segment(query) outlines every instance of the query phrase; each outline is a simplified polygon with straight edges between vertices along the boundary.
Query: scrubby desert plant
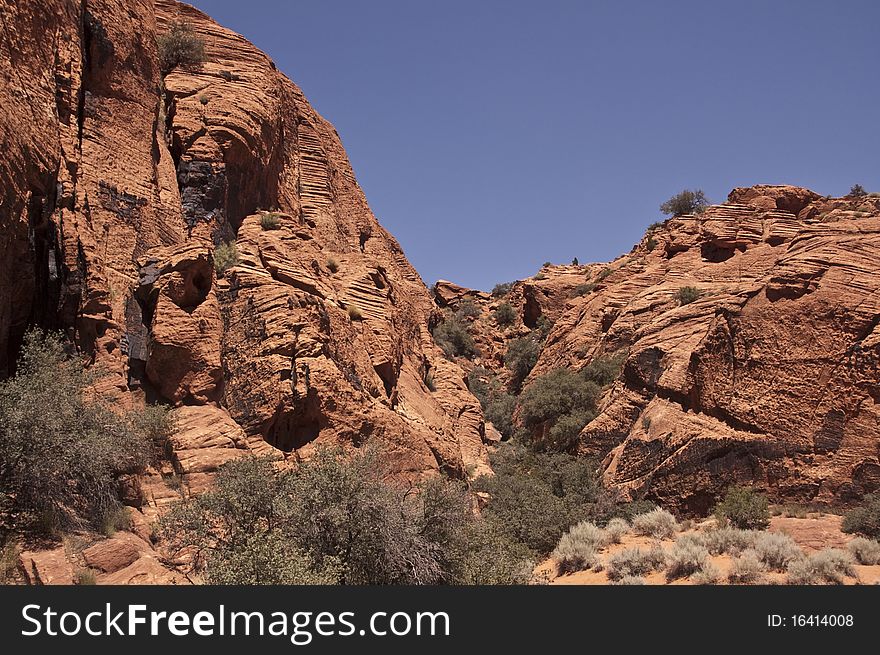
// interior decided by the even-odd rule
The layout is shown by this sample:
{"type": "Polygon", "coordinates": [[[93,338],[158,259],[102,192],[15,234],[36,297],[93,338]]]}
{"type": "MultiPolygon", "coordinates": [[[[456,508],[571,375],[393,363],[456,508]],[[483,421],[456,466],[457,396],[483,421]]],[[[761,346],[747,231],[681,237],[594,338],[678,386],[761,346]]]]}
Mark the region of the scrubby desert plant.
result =
{"type": "Polygon", "coordinates": [[[705,561],[700,570],[695,572],[690,578],[691,582],[696,585],[713,585],[718,583],[721,577],[721,572],[711,561],[705,561]]]}
{"type": "Polygon", "coordinates": [[[361,309],[357,305],[351,304],[347,308],[347,312],[350,320],[355,321],[363,321],[363,314],[361,309]]]}
{"type": "Polygon", "coordinates": [[[577,286],[573,289],[572,294],[574,297],[578,297],[586,295],[591,292],[598,286],[594,283],[584,283],[577,286]]]}
{"type": "Polygon", "coordinates": [[[267,212],[260,215],[260,225],[262,230],[265,231],[277,230],[280,226],[280,215],[276,212],[267,212]]]}
{"type": "Polygon", "coordinates": [[[867,193],[862,185],[858,184],[854,184],[851,188],[848,195],[851,197],[862,197],[867,195],[867,193]]]}
{"type": "Polygon", "coordinates": [[[504,364],[512,374],[511,385],[514,391],[518,390],[537,362],[541,347],[537,340],[530,336],[513,339],[508,343],[507,351],[504,356],[504,364]]]}
{"type": "Polygon", "coordinates": [[[675,216],[680,216],[688,214],[701,213],[709,204],[703,191],[699,189],[693,190],[686,189],[681,192],[673,196],[661,205],[660,210],[663,214],[675,216]]]}
{"type": "Polygon", "coordinates": [[[470,358],[475,356],[478,352],[473,338],[468,331],[468,326],[462,318],[455,314],[450,314],[431,331],[436,343],[450,359],[461,356],[470,358]]]}
{"type": "Polygon", "coordinates": [[[758,534],[755,539],[753,549],[760,560],[772,570],[779,571],[785,571],[789,563],[803,557],[803,552],[796,542],[788,535],[768,532],[758,534]]]}
{"type": "Polygon", "coordinates": [[[756,538],[759,533],[751,530],[744,530],[726,525],[722,525],[706,531],[702,535],[702,539],[710,553],[714,555],[727,554],[737,554],[753,546],[756,538]]]}
{"type": "Polygon", "coordinates": [[[514,324],[517,318],[517,314],[516,311],[510,303],[504,302],[498,306],[494,313],[494,317],[496,322],[499,326],[506,327],[514,324]]]}
{"type": "Polygon", "coordinates": [[[688,539],[682,538],[672,547],[667,557],[666,579],[669,581],[690,576],[703,569],[708,560],[709,552],[697,539],[688,539]]]}
{"type": "Polygon", "coordinates": [[[844,515],[842,523],[842,530],[847,533],[858,533],[871,538],[880,539],[880,494],[866,495],[861,505],[850,510],[844,515]]]}
{"type": "Polygon", "coordinates": [[[200,66],[205,60],[205,44],[204,39],[197,35],[189,24],[184,21],[173,21],[169,27],[168,31],[158,36],[157,41],[159,56],[160,69],[163,75],[177,67],[186,68],[192,68],[200,66]]]}
{"type": "Polygon", "coordinates": [[[331,272],[335,274],[339,269],[339,264],[336,259],[331,257],[327,259],[326,264],[327,269],[331,272]]]}
{"type": "Polygon", "coordinates": [[[227,270],[238,263],[239,257],[237,246],[235,241],[230,241],[216,246],[213,254],[214,266],[218,277],[222,277],[227,270]]]}
{"type": "Polygon", "coordinates": [[[494,297],[501,297],[505,296],[510,293],[514,285],[514,282],[507,282],[503,283],[499,283],[494,286],[490,294],[494,297]]]}
{"type": "Polygon", "coordinates": [[[766,569],[764,564],[753,550],[747,550],[732,560],[730,569],[728,573],[728,581],[732,584],[758,584],[763,580],[766,569]]]}
{"type": "Polygon", "coordinates": [[[701,292],[697,287],[689,286],[684,286],[678,289],[677,296],[676,296],[681,306],[687,305],[699,299],[701,292]]]}
{"type": "Polygon", "coordinates": [[[639,586],[647,584],[644,578],[640,576],[626,575],[616,580],[612,581],[612,584],[616,585],[627,586],[639,586]]]}
{"type": "Polygon", "coordinates": [[[674,534],[678,527],[677,521],[671,513],[661,508],[657,508],[653,510],[635,517],[632,522],[633,531],[637,534],[649,536],[660,539],[669,538],[674,534]]]}
{"type": "Polygon", "coordinates": [[[597,551],[603,543],[604,537],[603,531],[591,522],[583,521],[574,526],[562,536],[558,544],[552,553],[551,558],[555,561],[559,575],[590,569],[597,563],[597,551]]]}
{"type": "Polygon", "coordinates": [[[863,565],[873,565],[880,564],[880,542],[862,537],[857,537],[847,544],[847,549],[857,562],[863,565]]]}
{"type": "Polygon", "coordinates": [[[600,387],[594,383],[584,379],[583,375],[568,369],[557,369],[535,379],[520,396],[520,418],[534,440],[532,445],[538,448],[559,451],[567,451],[572,448],[581,429],[595,416],[596,402],[601,392],[600,387]]]}
{"type": "Polygon", "coordinates": [[[729,524],[742,529],[765,529],[769,524],[770,518],[769,503],[766,495],[751,488],[739,486],[731,486],[726,492],[723,499],[715,508],[716,519],[722,524],[729,524]]]}
{"type": "Polygon", "coordinates": [[[79,569],[74,576],[74,583],[77,585],[86,586],[95,585],[97,584],[96,573],[93,569],[87,568],[83,569],[79,569]]]}
{"type": "Polygon", "coordinates": [[[666,556],[662,548],[657,545],[647,549],[638,547],[625,549],[612,555],[608,563],[607,574],[609,579],[613,581],[621,579],[626,576],[642,576],[661,569],[665,566],[666,556]]]}
{"type": "Polygon", "coordinates": [[[623,536],[629,533],[631,528],[628,522],[624,518],[615,517],[608,522],[604,528],[605,539],[605,543],[610,544],[617,544],[621,543],[623,536]]]}
{"type": "Polygon", "coordinates": [[[787,571],[787,580],[790,585],[844,584],[844,577],[856,577],[853,557],[848,551],[832,548],[828,548],[804,558],[793,561],[789,564],[787,571]]]}

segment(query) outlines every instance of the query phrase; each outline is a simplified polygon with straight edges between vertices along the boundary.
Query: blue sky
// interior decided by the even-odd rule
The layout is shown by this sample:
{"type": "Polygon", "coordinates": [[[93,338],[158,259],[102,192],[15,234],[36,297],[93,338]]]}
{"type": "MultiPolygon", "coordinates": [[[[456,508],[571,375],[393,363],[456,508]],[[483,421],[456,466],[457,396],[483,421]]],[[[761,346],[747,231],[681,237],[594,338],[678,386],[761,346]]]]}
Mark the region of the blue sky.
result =
{"type": "Polygon", "coordinates": [[[581,1],[338,0],[275,2],[267,0],[195,0],[193,4],[256,44],[304,90],[312,105],[336,126],[375,215],[398,239],[427,284],[443,277],[477,289],[534,274],[544,261],[607,261],[630,249],[649,224],[659,219],[658,205],[681,188],[702,188],[713,202],[721,202],[732,187],[765,182],[804,185],[824,194],[844,195],[854,182],[880,192],[880,86],[878,82],[880,1],[593,2],[581,1]]]}

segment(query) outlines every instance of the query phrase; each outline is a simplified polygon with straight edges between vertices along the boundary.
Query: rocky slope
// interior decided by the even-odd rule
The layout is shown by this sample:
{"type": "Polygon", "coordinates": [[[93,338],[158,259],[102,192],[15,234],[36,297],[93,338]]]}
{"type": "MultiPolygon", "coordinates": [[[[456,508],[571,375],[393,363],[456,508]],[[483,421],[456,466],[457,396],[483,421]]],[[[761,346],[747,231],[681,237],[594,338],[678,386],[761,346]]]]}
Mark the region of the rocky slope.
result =
{"type": "MultiPolygon", "coordinates": [[[[219,464],[248,450],[306,457],[315,444],[378,442],[394,472],[416,478],[440,470],[462,477],[487,470],[482,415],[457,366],[443,358],[427,330],[436,305],[395,240],[372,216],[334,128],[313,110],[298,87],[278,72],[268,56],[192,7],[167,0],[50,0],[40,4],[2,1],[3,38],[0,62],[3,156],[0,165],[0,375],[11,373],[24,330],[32,324],[64,330],[103,373],[101,389],[122,403],[160,401],[176,406],[181,429],[174,439],[173,468],[194,491],[202,488],[219,464]],[[205,64],[161,75],[156,38],[182,19],[205,41],[205,64]],[[236,238],[239,260],[220,279],[214,271],[214,248],[236,238]],[[434,391],[424,384],[430,372],[434,391]]],[[[148,487],[147,499],[161,504],[163,494],[148,487]]]]}
{"type": "Polygon", "coordinates": [[[781,185],[734,189],[727,202],[698,215],[673,218],[649,230],[640,245],[608,265],[545,267],[537,277],[516,283],[506,299],[483,298],[448,283],[437,284],[438,303],[455,305],[470,296],[482,309],[472,328],[483,351],[476,363],[499,372],[507,335],[526,333],[543,313],[555,324],[526,383],[558,367],[582,368],[599,355],[628,352],[621,375],[602,400],[597,417],[579,434],[578,452],[601,459],[606,481],[630,496],[652,498],[667,506],[697,513],[708,511],[723,488],[735,482],[759,485],[779,500],[845,502],[880,488],[880,296],[876,270],[880,255],[880,197],[823,198],[809,190],[781,185]],[[518,309],[517,325],[502,331],[494,324],[489,312],[505,300],[518,309]],[[682,287],[695,287],[699,297],[684,304],[679,297],[682,287]]]}

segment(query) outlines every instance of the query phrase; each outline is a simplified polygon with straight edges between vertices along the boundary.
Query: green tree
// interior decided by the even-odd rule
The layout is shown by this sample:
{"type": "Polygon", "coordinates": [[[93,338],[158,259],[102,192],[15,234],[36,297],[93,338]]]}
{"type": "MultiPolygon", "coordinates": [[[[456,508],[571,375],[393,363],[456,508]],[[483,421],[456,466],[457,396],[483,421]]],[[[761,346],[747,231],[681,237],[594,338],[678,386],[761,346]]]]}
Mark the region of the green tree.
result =
{"type": "Polygon", "coordinates": [[[675,216],[680,216],[688,214],[700,213],[710,205],[702,190],[690,190],[686,189],[681,192],[673,196],[660,206],[660,211],[664,214],[675,216]]]}

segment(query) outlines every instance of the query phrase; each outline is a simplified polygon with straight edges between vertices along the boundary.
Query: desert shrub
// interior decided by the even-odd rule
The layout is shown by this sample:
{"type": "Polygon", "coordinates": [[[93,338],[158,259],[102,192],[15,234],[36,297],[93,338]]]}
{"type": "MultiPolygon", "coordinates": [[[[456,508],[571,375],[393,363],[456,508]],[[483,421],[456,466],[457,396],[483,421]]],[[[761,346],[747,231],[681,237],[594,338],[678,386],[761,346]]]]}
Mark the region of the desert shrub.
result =
{"type": "Polygon", "coordinates": [[[617,544],[621,543],[623,536],[629,533],[630,529],[631,529],[629,523],[624,518],[614,517],[604,527],[605,542],[608,544],[617,544]]]}
{"type": "Polygon", "coordinates": [[[699,299],[701,293],[698,288],[691,286],[685,286],[678,289],[677,296],[676,296],[681,306],[687,305],[699,299]]]}
{"type": "Polygon", "coordinates": [[[772,570],[785,571],[789,563],[804,556],[801,549],[793,539],[787,535],[774,533],[759,533],[755,539],[753,549],[760,560],[772,570]]]}
{"type": "Polygon", "coordinates": [[[573,438],[595,415],[596,403],[601,390],[595,383],[584,379],[583,375],[568,369],[557,369],[535,379],[523,392],[520,397],[520,416],[524,425],[533,435],[533,443],[536,447],[566,450],[573,444],[573,438]],[[554,433],[553,428],[565,417],[568,417],[554,433]],[[542,435],[534,437],[540,427],[542,435]]]}
{"type": "Polygon", "coordinates": [[[678,526],[677,520],[671,513],[661,508],[657,508],[649,512],[635,517],[632,522],[633,531],[637,534],[649,536],[660,539],[671,537],[675,532],[678,526]]]}
{"type": "Polygon", "coordinates": [[[618,579],[613,581],[612,584],[616,585],[627,586],[635,586],[646,585],[646,581],[642,576],[625,575],[618,579]]]}
{"type": "Polygon", "coordinates": [[[463,561],[458,583],[471,585],[521,585],[533,582],[534,561],[528,547],[513,540],[494,521],[476,521],[470,525],[467,536],[468,550],[463,561]]]}
{"type": "Polygon", "coordinates": [[[866,495],[861,506],[852,509],[844,515],[842,523],[842,530],[847,533],[856,533],[876,539],[880,539],[880,494],[866,495]]]}
{"type": "Polygon", "coordinates": [[[533,276],[533,280],[539,281],[547,279],[547,275],[541,272],[540,272],[533,276]]]}
{"type": "Polygon", "coordinates": [[[701,213],[709,204],[702,190],[690,190],[686,189],[681,192],[673,196],[660,206],[660,210],[663,214],[675,216],[697,213],[701,213]]]}
{"type": "Polygon", "coordinates": [[[601,487],[596,476],[594,463],[582,458],[556,453],[538,453],[517,444],[504,444],[490,457],[495,475],[479,477],[474,483],[474,490],[487,492],[491,499],[483,513],[487,520],[494,522],[504,534],[516,543],[524,544],[533,552],[540,555],[548,553],[556,546],[562,535],[571,526],[590,517],[590,513],[600,497],[601,487]]]}
{"type": "Polygon", "coordinates": [[[11,539],[3,543],[0,549],[0,584],[13,584],[15,579],[15,575],[18,564],[21,551],[20,545],[11,539]]]}
{"type": "Polygon", "coordinates": [[[587,380],[601,387],[605,387],[617,379],[621,372],[622,366],[627,354],[624,349],[613,354],[594,357],[590,363],[581,371],[581,375],[587,380]]]}
{"type": "Polygon", "coordinates": [[[862,537],[856,537],[847,544],[847,551],[854,557],[858,563],[865,565],[873,565],[880,564],[880,542],[862,537]]]}
{"type": "Polygon", "coordinates": [[[709,554],[706,548],[696,540],[682,538],[674,545],[668,554],[667,561],[666,580],[670,581],[690,576],[703,569],[708,560],[709,554]]]}
{"type": "Polygon", "coordinates": [[[577,266],[579,265],[579,261],[577,257],[574,257],[572,260],[571,265],[573,266],[577,266]]]}
{"type": "Polygon", "coordinates": [[[618,581],[627,576],[642,576],[661,569],[665,566],[666,556],[662,548],[654,546],[648,549],[643,549],[639,547],[626,549],[613,554],[609,560],[607,571],[608,578],[613,581],[618,581]]]}
{"type": "Polygon", "coordinates": [[[215,271],[218,277],[222,277],[227,270],[238,263],[239,257],[237,246],[235,240],[230,242],[222,243],[215,247],[213,255],[215,271]]]}
{"type": "Polygon", "coordinates": [[[484,410],[484,415],[503,436],[508,438],[514,435],[515,429],[513,418],[516,405],[516,398],[510,394],[505,392],[498,392],[491,396],[484,410]]]}
{"type": "Polygon", "coordinates": [[[163,75],[177,67],[188,68],[196,68],[205,62],[205,44],[203,39],[196,34],[188,23],[183,21],[173,21],[170,26],[168,31],[158,36],[157,41],[159,56],[160,69],[163,75]]]}
{"type": "Polygon", "coordinates": [[[280,226],[280,215],[274,211],[261,214],[260,219],[260,225],[262,230],[265,231],[277,230],[280,226]]]}
{"type": "Polygon", "coordinates": [[[339,269],[339,264],[336,259],[331,257],[326,262],[326,267],[330,272],[335,274],[339,269]]]}
{"type": "Polygon", "coordinates": [[[206,106],[210,101],[210,97],[206,94],[200,94],[198,98],[199,101],[201,105],[206,106]]]}
{"type": "Polygon", "coordinates": [[[691,582],[696,585],[713,585],[718,583],[721,577],[721,571],[711,562],[706,560],[703,564],[701,569],[690,576],[691,582]]]}
{"type": "Polygon", "coordinates": [[[763,580],[766,569],[764,564],[753,550],[746,550],[732,561],[730,569],[728,573],[728,581],[732,584],[758,584],[763,580]]]}
{"type": "Polygon", "coordinates": [[[605,536],[602,530],[592,523],[587,521],[583,521],[573,526],[562,537],[550,557],[556,562],[558,574],[561,575],[591,568],[597,563],[597,551],[603,544],[605,536]]]}
{"type": "Polygon", "coordinates": [[[540,352],[540,344],[531,335],[514,339],[509,342],[507,351],[504,356],[505,365],[512,373],[511,385],[514,390],[518,390],[537,362],[540,352]]]}
{"type": "Polygon", "coordinates": [[[119,508],[116,479],[121,475],[139,472],[149,463],[151,443],[137,428],[143,417],[139,411],[117,412],[89,389],[94,377],[85,370],[79,358],[67,356],[61,336],[32,330],[25,335],[15,376],[0,383],[0,493],[14,517],[27,523],[38,524],[48,531],[90,523],[96,527],[119,508]]]}
{"type": "Polygon", "coordinates": [[[350,303],[347,307],[347,312],[349,317],[351,321],[361,321],[364,319],[362,310],[358,306],[350,303]]]}
{"type": "Polygon", "coordinates": [[[514,282],[507,282],[503,283],[499,283],[494,286],[490,294],[494,297],[501,297],[505,296],[510,293],[514,285],[514,282]]]}
{"type": "Polygon", "coordinates": [[[121,530],[130,530],[132,525],[132,521],[129,509],[123,506],[119,506],[107,511],[102,515],[99,527],[100,531],[107,537],[111,537],[117,532],[121,530]]]}
{"type": "Polygon", "coordinates": [[[174,551],[189,547],[204,568],[206,581],[220,584],[428,584],[458,581],[465,570],[468,531],[475,520],[462,485],[437,479],[409,492],[385,483],[377,454],[369,449],[346,457],[341,450],[320,450],[312,459],[289,471],[278,471],[268,458],[242,458],[221,466],[213,489],[195,498],[177,503],[161,521],[161,533],[174,551]]]}
{"type": "Polygon", "coordinates": [[[477,318],[481,315],[481,311],[472,298],[466,298],[459,302],[455,312],[456,315],[461,318],[477,318]]]}
{"type": "Polygon", "coordinates": [[[518,317],[516,311],[510,303],[504,302],[498,306],[494,313],[495,320],[499,326],[506,327],[514,324],[518,317]]]}
{"type": "Polygon", "coordinates": [[[792,561],[789,565],[787,571],[787,583],[797,585],[836,584],[843,584],[845,577],[856,577],[853,556],[847,551],[832,548],[828,548],[804,558],[792,561]]]}
{"type": "Polygon", "coordinates": [[[852,197],[859,197],[866,196],[867,193],[862,185],[858,184],[854,184],[851,188],[848,195],[852,197]]]}
{"type": "Polygon", "coordinates": [[[455,314],[447,316],[445,320],[433,329],[432,334],[436,343],[450,359],[461,356],[470,358],[477,354],[477,349],[473,338],[470,334],[466,323],[455,314]]]}
{"type": "Polygon", "coordinates": [[[572,291],[572,295],[576,297],[583,296],[587,294],[592,292],[598,286],[594,283],[584,283],[576,286],[572,291]]]}
{"type": "Polygon", "coordinates": [[[739,486],[732,486],[727,489],[721,502],[716,505],[715,512],[716,518],[721,525],[731,525],[743,529],[765,529],[769,524],[770,518],[769,503],[766,495],[751,488],[739,486]]]}
{"type": "Polygon", "coordinates": [[[74,584],[84,586],[93,585],[97,585],[96,572],[92,569],[86,568],[84,569],[79,569],[74,576],[74,584]]]}
{"type": "Polygon", "coordinates": [[[707,531],[701,535],[703,541],[710,553],[715,555],[726,554],[736,554],[750,548],[754,545],[756,537],[760,533],[749,530],[743,530],[725,525],[722,525],[718,527],[707,531]]]}
{"type": "Polygon", "coordinates": [[[433,392],[436,391],[436,386],[434,378],[433,372],[429,371],[424,375],[424,382],[429,391],[433,392]]]}
{"type": "Polygon", "coordinates": [[[646,248],[648,252],[652,252],[656,248],[657,244],[657,240],[653,236],[649,236],[646,241],[646,248]]]}

